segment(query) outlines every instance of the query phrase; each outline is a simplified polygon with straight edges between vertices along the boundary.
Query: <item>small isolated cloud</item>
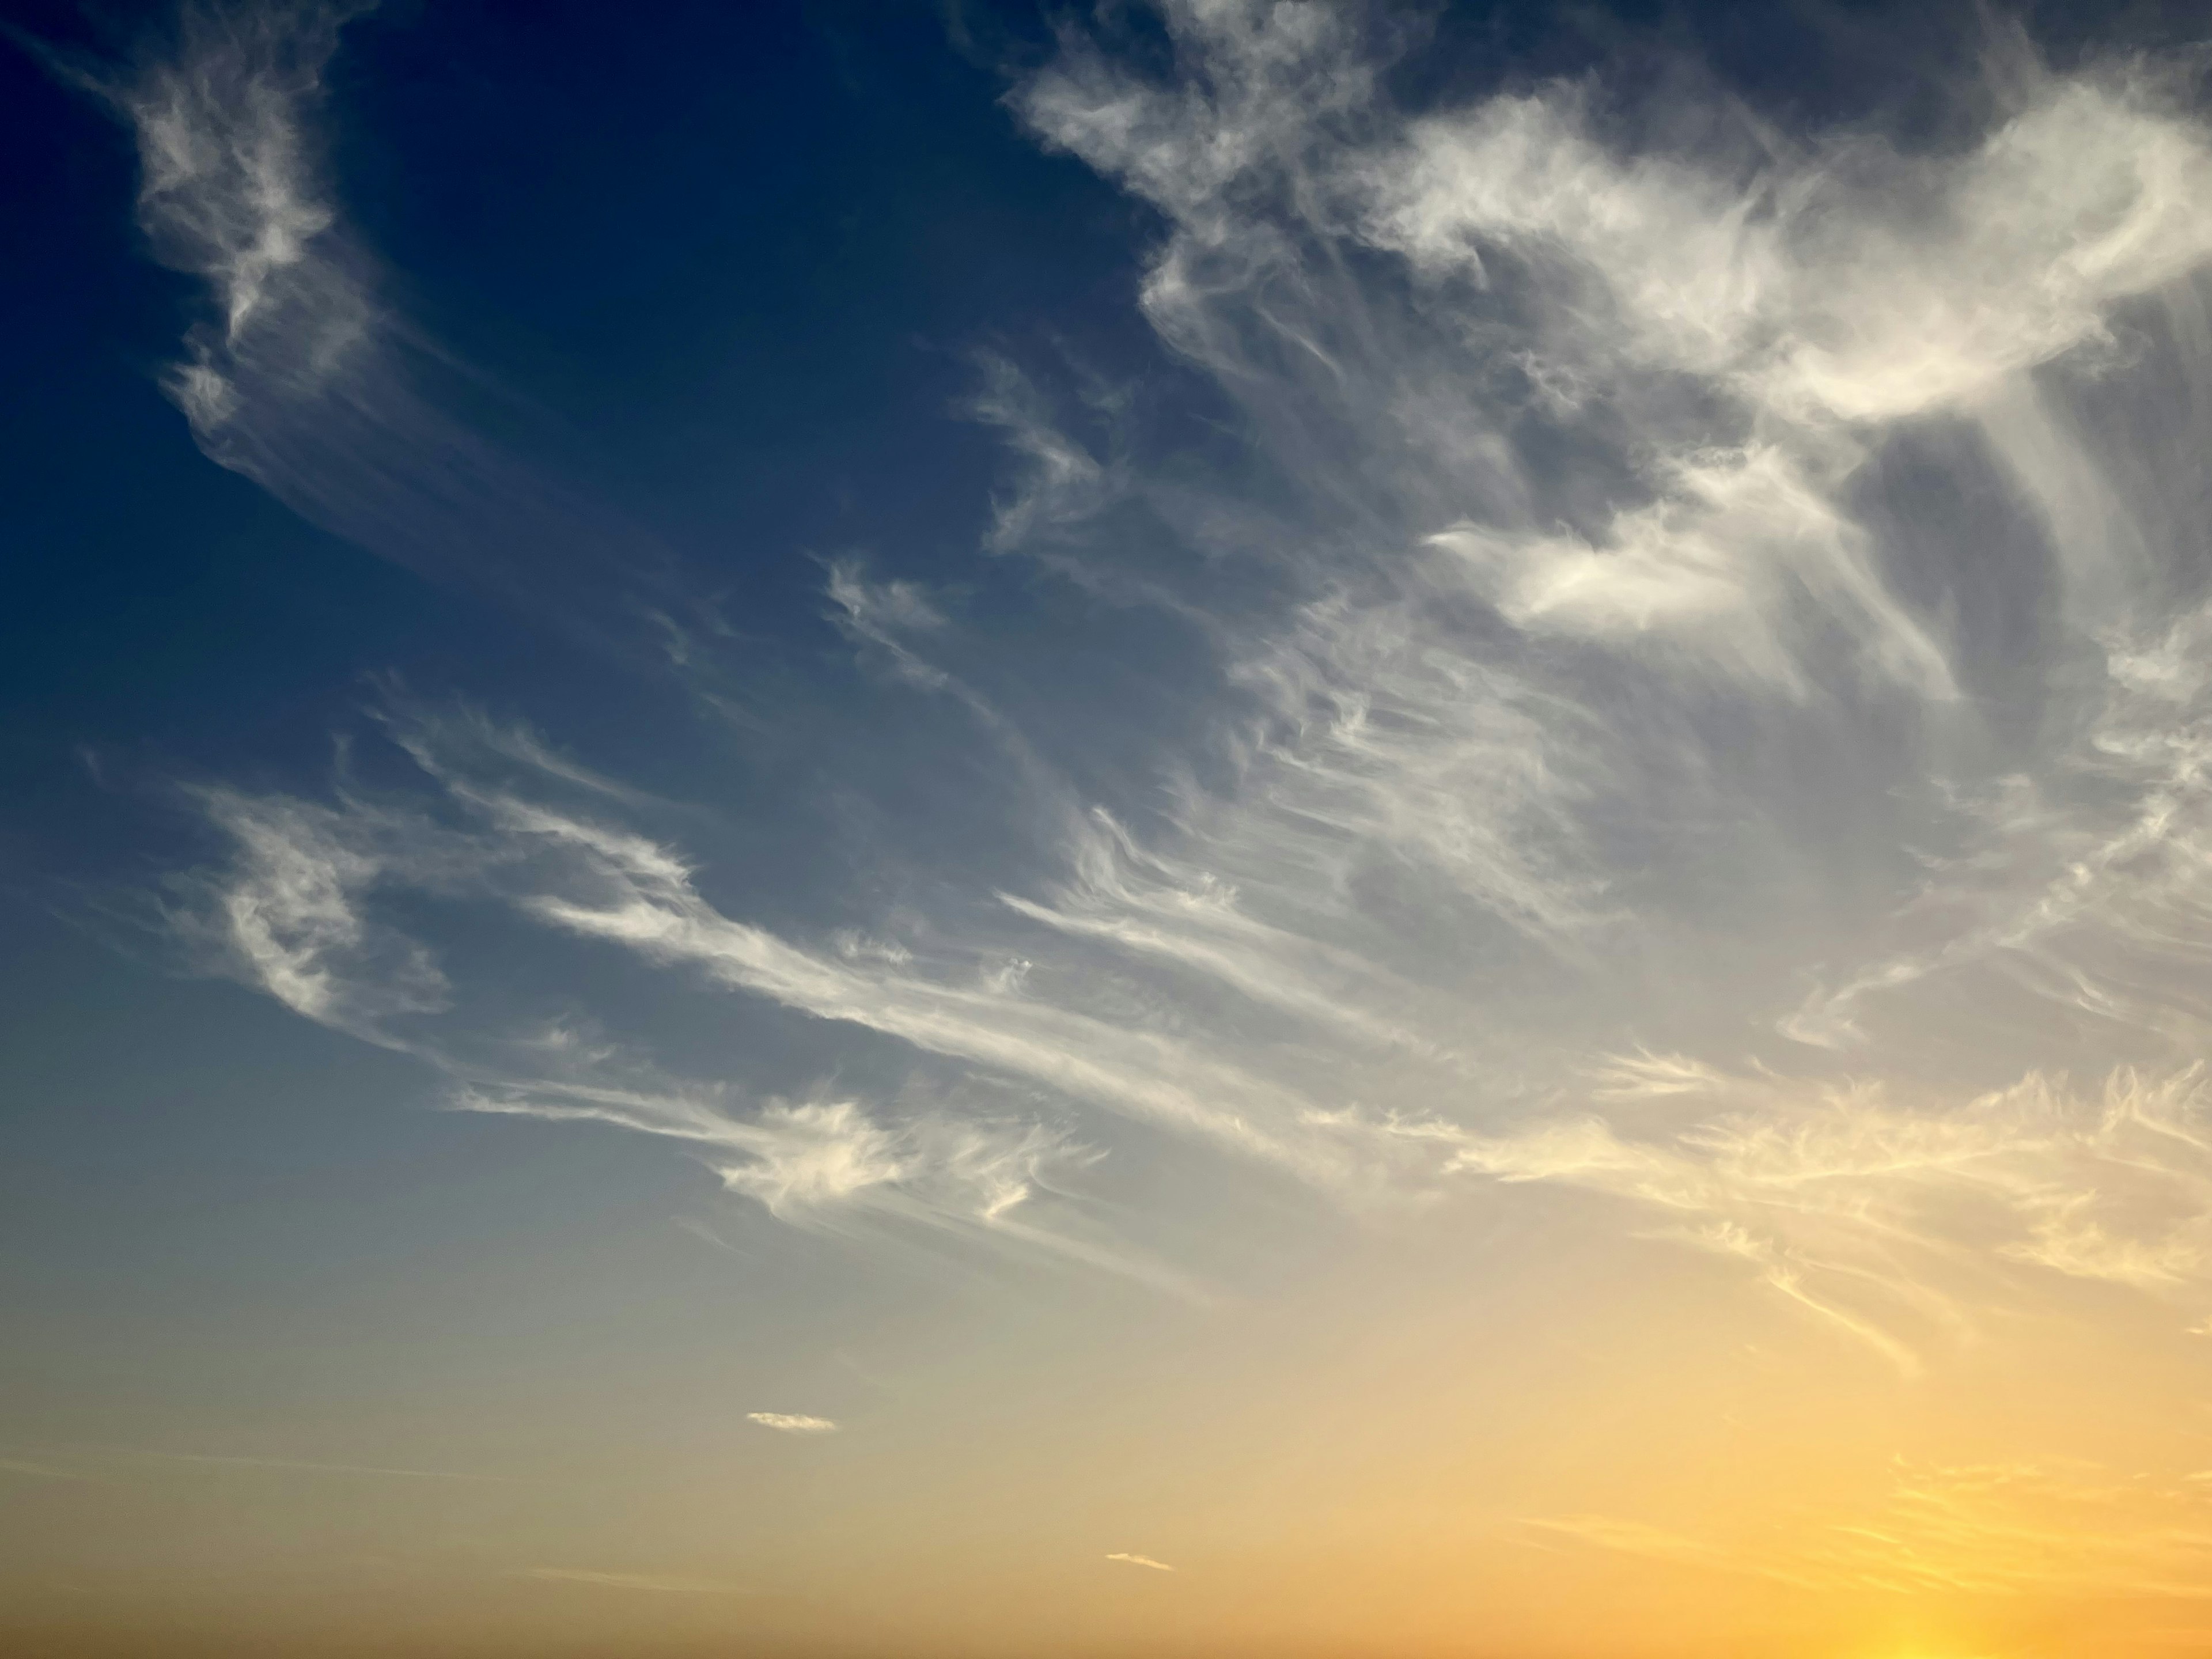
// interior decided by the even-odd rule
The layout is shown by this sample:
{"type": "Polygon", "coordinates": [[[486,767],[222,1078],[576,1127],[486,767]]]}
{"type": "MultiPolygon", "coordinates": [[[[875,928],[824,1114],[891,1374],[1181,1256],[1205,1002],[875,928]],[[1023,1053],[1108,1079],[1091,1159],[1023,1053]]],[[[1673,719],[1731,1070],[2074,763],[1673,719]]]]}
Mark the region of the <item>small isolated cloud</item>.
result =
{"type": "Polygon", "coordinates": [[[1167,1564],[1140,1554],[1124,1553],[1110,1553],[1103,1559],[1164,1572],[1173,1572],[1177,1570],[1167,1564]]]}
{"type": "Polygon", "coordinates": [[[783,1433],[803,1435],[820,1435],[838,1431],[839,1425],[830,1419],[808,1415],[755,1411],[747,1414],[748,1420],[783,1433]]]}
{"type": "Polygon", "coordinates": [[[717,1582],[657,1575],[607,1572],[538,1566],[520,1571],[516,1576],[535,1581],[571,1583],[602,1589],[672,1594],[746,1595],[753,1593],[745,1587],[717,1582]]]}

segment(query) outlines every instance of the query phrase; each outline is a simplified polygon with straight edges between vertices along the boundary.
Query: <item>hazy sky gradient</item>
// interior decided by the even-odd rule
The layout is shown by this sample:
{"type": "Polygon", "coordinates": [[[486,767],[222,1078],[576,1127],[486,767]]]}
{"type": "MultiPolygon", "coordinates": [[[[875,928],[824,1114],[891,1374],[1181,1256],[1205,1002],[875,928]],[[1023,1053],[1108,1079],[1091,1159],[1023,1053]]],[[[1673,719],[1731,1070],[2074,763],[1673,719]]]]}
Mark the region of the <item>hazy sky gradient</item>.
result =
{"type": "Polygon", "coordinates": [[[2212,153],[2197,16],[2141,10],[1419,9],[1187,0],[1149,9],[368,6],[229,3],[23,17],[8,74],[18,94],[11,532],[31,572],[11,631],[6,1369],[0,1372],[0,1631],[51,1652],[1425,1655],[2070,1659],[2212,1650],[2212,153]]]}

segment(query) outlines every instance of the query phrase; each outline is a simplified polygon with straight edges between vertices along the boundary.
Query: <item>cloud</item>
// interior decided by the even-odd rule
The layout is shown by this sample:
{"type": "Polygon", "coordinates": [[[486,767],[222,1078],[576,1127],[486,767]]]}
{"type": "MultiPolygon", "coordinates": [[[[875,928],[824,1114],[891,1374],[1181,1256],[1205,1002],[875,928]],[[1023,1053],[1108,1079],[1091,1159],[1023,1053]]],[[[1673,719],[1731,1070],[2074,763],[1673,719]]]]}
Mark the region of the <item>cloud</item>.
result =
{"type": "Polygon", "coordinates": [[[887,1127],[854,1100],[766,1103],[748,1118],[730,1113],[711,1090],[659,1094],[543,1079],[464,1085],[450,1103],[455,1109],[557,1121],[598,1121],[698,1144],[727,1189],[755,1200],[781,1220],[810,1222],[850,1206],[875,1206],[918,1218],[1000,1226],[1054,1164],[1079,1167],[1086,1156],[1063,1136],[1040,1124],[1003,1125],[924,1116],[887,1127]]]}
{"type": "Polygon", "coordinates": [[[999,430],[1021,464],[1013,490],[995,499],[986,545],[994,551],[1039,551],[1105,507],[1122,488],[1111,462],[1101,460],[1054,420],[1044,395],[1020,367],[1000,353],[988,351],[977,355],[982,385],[961,408],[970,419],[999,430]]]}
{"type": "MultiPolygon", "coordinates": [[[[1083,620],[1153,605],[1191,648],[1151,712],[1097,697],[1048,744],[1026,734],[1023,687],[971,672],[985,644],[938,585],[830,562],[825,612],[867,663],[966,710],[975,724],[918,765],[1002,769],[1021,821],[944,851],[899,902],[854,916],[871,880],[743,901],[712,831],[516,726],[403,707],[385,723],[422,772],[386,795],[201,794],[234,851],[176,913],[210,963],[320,1022],[424,1055],[465,1109],[617,1126],[684,1144],[734,1193],[795,1224],[880,1218],[1095,1263],[1170,1288],[1188,1282],[1090,1221],[1073,1188],[1105,1117],[1287,1179],[1356,1214],[1538,1182],[1587,1191],[1611,1226],[1721,1257],[1823,1329],[1911,1368],[1982,1306],[2060,1275],[2206,1312],[2204,1119],[2212,614],[2203,607],[2201,458],[2212,437],[2212,138],[2152,58],[2050,70],[2010,36],[1950,139],[1780,130],[1720,89],[1659,96],[1615,74],[1401,108],[1389,73],[1400,32],[1347,8],[1170,4],[1164,57],[1073,29],[1009,100],[1030,132],[1158,210],[1139,302],[1188,420],[1149,429],[1129,398],[1057,396],[1010,354],[985,355],[969,415],[1004,436],[1008,471],[980,553],[1027,555],[1022,583],[1066,579],[1083,620]],[[427,915],[526,928],[531,959],[598,975],[654,971],[808,1022],[908,1085],[770,1089],[676,1077],[636,1041],[494,1042],[459,951],[432,952],[427,915]]],[[[270,167],[276,225],[174,241],[239,318],[205,338],[204,441],[286,496],[352,512],[331,408],[366,410],[379,477],[440,478],[425,398],[365,368],[391,325],[331,358],[343,398],[286,368],[340,307],[308,275],[355,270],[312,167],[270,167]]],[[[188,39],[273,112],[260,125],[154,76],[142,139],[242,155],[305,123],[321,60],[188,39]]],[[[149,219],[239,196],[243,165],[182,163],[149,219]]],[[[510,477],[487,462],[453,492],[464,529],[510,477]]]]}
{"type": "Polygon", "coordinates": [[[140,218],[161,259],[207,278],[220,308],[219,324],[194,332],[189,360],[174,368],[169,388],[206,442],[242,412],[238,376],[276,373],[291,390],[312,393],[345,373],[380,321],[362,275],[337,229],[337,214],[324,184],[314,121],[325,70],[344,24],[368,6],[301,0],[295,3],[221,7],[190,3],[179,12],[175,56],[149,63],[136,80],[112,93],[137,130],[142,164],[140,218]]]}
{"type": "Polygon", "coordinates": [[[1282,1141],[1262,1125],[1295,1119],[1295,1096],[1162,1033],[1123,1026],[1036,999],[1018,982],[872,962],[851,962],[813,951],[720,913],[699,896],[684,860],[659,843],[507,797],[489,797],[481,801],[502,842],[521,852],[535,848],[550,855],[558,884],[525,897],[522,908],[550,927],[623,947],[651,961],[698,969],[714,980],[811,1014],[866,1027],[925,1050],[1040,1083],[1113,1109],[1174,1124],[1326,1178],[1313,1149],[1282,1141]]]}
{"type": "MultiPolygon", "coordinates": [[[[574,845],[612,855],[617,880],[649,875],[703,918],[680,859],[637,838],[615,835],[501,792],[487,769],[627,805],[647,800],[550,751],[535,734],[469,713],[424,719],[387,707],[386,726],[402,749],[482,823],[474,828],[437,821],[418,806],[342,795],[333,805],[205,788],[187,796],[235,846],[229,866],[179,879],[167,904],[168,921],[200,966],[243,981],[310,1018],[422,1060],[446,1076],[453,1109],[551,1121],[606,1123],[690,1144],[728,1188],[793,1224],[829,1226],[854,1213],[959,1231],[1143,1279],[1180,1297],[1203,1295],[1188,1279],[1103,1237],[1018,1215],[1099,1156],[1057,1123],[922,1109],[890,1118],[851,1097],[748,1103],[726,1086],[669,1079],[568,1018],[515,1034],[478,1027],[428,947],[375,913],[381,900],[412,894],[445,899],[502,896],[532,914],[599,880],[601,865],[545,860],[574,845]]],[[[896,983],[903,966],[896,952],[805,952],[743,928],[797,991],[839,985],[864,998],[873,977],[896,983]]]]}
{"type": "Polygon", "coordinates": [[[2212,1304],[2212,1117],[2201,1066],[2158,1079],[2116,1072],[2099,1093],[2074,1093],[2060,1080],[2032,1075],[2010,1087],[1941,1109],[1898,1101],[1880,1086],[1824,1087],[1771,1074],[1725,1077],[1675,1056],[1623,1057],[1603,1073],[1600,1097],[1644,1102],[1645,1121],[1632,1132],[1593,1113],[1559,1116],[1498,1135],[1472,1133],[1432,1120],[1366,1126],[1450,1149],[1446,1168],[1510,1182],[1552,1182],[1600,1191],[1641,1207],[1680,1243],[1749,1261],[1771,1287],[1911,1370],[1919,1358],[1896,1330],[1966,1320],[1996,1295],[2006,1262],[2126,1287],[2175,1303],[2185,1316],[2212,1304]]]}
{"type": "MultiPolygon", "coordinates": [[[[453,1109],[550,1121],[605,1123],[687,1144],[732,1191],[793,1224],[842,1228],[862,1218],[955,1231],[975,1243],[1057,1256],[1200,1301],[1206,1294],[1191,1279],[1115,1239],[1071,1208],[1066,1182],[1100,1156],[1060,1121],[935,1106],[887,1111],[848,1097],[751,1099],[726,1085],[671,1078],[567,1018],[520,1030],[487,1029],[424,945],[377,910],[391,901],[501,902],[521,917],[629,947],[648,961],[706,967],[713,978],[811,1013],[907,1036],[926,1048],[990,1056],[1005,1073],[1065,1077],[1068,1057],[1018,1030],[1024,995],[1012,980],[965,972],[950,980],[895,951],[804,948],[723,917],[699,898],[683,857],[647,839],[508,792],[519,779],[621,805],[647,799],[609,787],[530,734],[466,717],[422,721],[387,708],[387,729],[462,819],[440,821],[420,802],[342,796],[332,805],[205,789],[191,797],[238,846],[230,866],[179,881],[169,919],[201,963],[257,987],[307,1017],[422,1060],[445,1077],[453,1109]]],[[[1144,1110],[1168,1087],[1108,1057],[1077,1074],[1109,1100],[1144,1110]]]]}
{"type": "Polygon", "coordinates": [[[896,675],[927,690],[939,690],[949,684],[949,677],[919,656],[905,641],[908,636],[944,629],[947,619],[917,584],[906,580],[872,581],[857,560],[848,558],[830,562],[827,592],[836,608],[831,619],[846,635],[878,653],[896,675]]]}
{"type": "Polygon", "coordinates": [[[831,1420],[814,1416],[765,1412],[747,1413],[748,1420],[783,1433],[799,1435],[818,1435],[838,1431],[839,1425],[831,1420]]]}
{"type": "Polygon", "coordinates": [[[254,799],[213,787],[198,794],[204,812],[234,842],[234,859],[225,876],[186,884],[191,902],[172,913],[178,929],[226,972],[258,987],[295,1012],[367,1040],[391,1045],[390,1022],[445,1006],[446,981],[428,951],[414,941],[369,921],[363,912],[368,894],[388,872],[398,839],[407,842],[412,874],[422,876],[430,858],[416,824],[393,819],[370,809],[325,809],[291,801],[254,799]]]}
{"type": "MultiPolygon", "coordinates": [[[[462,401],[503,400],[495,377],[467,368],[391,305],[379,259],[347,222],[327,165],[333,114],[327,71],[349,27],[376,9],[376,0],[184,0],[169,27],[149,30],[132,59],[64,70],[131,127],[140,160],[138,221],[155,259],[204,283],[209,312],[190,328],[161,384],[210,459],[252,480],[308,521],[433,580],[476,586],[587,648],[640,661],[653,655],[652,617],[692,617],[703,607],[666,551],[624,519],[450,411],[462,401]]],[[[526,430],[544,422],[510,398],[502,410],[508,425],[526,430]]]]}
{"type": "Polygon", "coordinates": [[[1618,515],[1602,547],[1567,538],[1499,538],[1470,527],[1437,532],[1431,544],[1461,556],[1482,595],[1524,633],[1562,635],[1631,649],[1661,641],[1695,664],[1772,684],[1796,698],[1811,691],[1790,645],[1805,624],[1795,601],[1801,592],[1826,620],[1840,620],[1864,638],[1868,665],[1936,702],[1957,695],[1941,650],[1871,576],[1866,534],[1845,520],[1793,459],[1777,447],[1758,446],[1683,460],[1664,480],[1665,495],[1652,505],[1618,515]]]}
{"type": "Polygon", "coordinates": [[[1175,1572],[1176,1569],[1166,1564],[1140,1554],[1121,1553],[1111,1553],[1103,1557],[1107,1560],[1119,1562],[1165,1572],[1175,1572]]]}
{"type": "Polygon", "coordinates": [[[1844,1048],[1866,1041],[1865,1024],[1901,993],[1923,993],[1931,981],[1983,979],[2016,988],[2087,1025],[2149,1030],[2186,1049],[2207,1035],[2192,931],[2212,902],[2212,749],[2203,732],[2212,712],[2212,610],[2195,606],[2170,619],[2102,633],[2099,669],[2074,735],[2031,773],[2014,774],[1954,804],[1963,845],[1949,857],[1932,860],[1923,884],[1896,916],[1895,933],[1920,939],[1856,969],[1838,985],[1822,986],[1778,1024],[1785,1034],[1811,1045],[1844,1048]]]}
{"type": "Polygon", "coordinates": [[[187,335],[187,356],[172,368],[165,383],[210,458],[253,477],[281,496],[314,489],[314,481],[295,473],[289,438],[304,413],[342,408],[348,390],[380,382],[392,320],[374,298],[368,259],[344,233],[325,176],[319,124],[325,70],[345,25],[369,7],[300,0],[294,3],[187,4],[179,12],[173,40],[104,88],[136,133],[142,163],[139,219],[158,259],[206,280],[216,314],[187,335]]]}
{"type": "MultiPolygon", "coordinates": [[[[2117,64],[2066,80],[2032,68],[1977,147],[1958,158],[1916,156],[1858,133],[1798,149],[1769,149],[1746,178],[1680,155],[1620,156],[1598,139],[1584,88],[1562,86],[1413,123],[1401,149],[1359,161],[1353,176],[1376,191],[1364,233],[1432,271],[1479,268],[1486,252],[1554,264],[1607,301],[1611,349],[1623,356],[1723,379],[1773,411],[1808,420],[1885,421],[1964,404],[2001,378],[2105,337],[2110,305],[2181,276],[2212,252],[2204,217],[2191,197],[2212,167],[2212,149],[2191,115],[2142,65],[2117,64]]],[[[1723,150],[1716,162],[1753,159],[1723,150]]]]}

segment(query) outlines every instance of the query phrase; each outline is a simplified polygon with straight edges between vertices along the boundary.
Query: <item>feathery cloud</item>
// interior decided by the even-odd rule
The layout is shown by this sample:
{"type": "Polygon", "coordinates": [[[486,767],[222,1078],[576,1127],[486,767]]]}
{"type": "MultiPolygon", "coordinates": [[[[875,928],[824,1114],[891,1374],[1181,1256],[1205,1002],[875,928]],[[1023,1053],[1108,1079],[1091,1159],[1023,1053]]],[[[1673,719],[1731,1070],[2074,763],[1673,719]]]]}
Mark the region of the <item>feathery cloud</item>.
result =
{"type": "Polygon", "coordinates": [[[748,1420],[780,1432],[798,1435],[818,1435],[838,1431],[839,1426],[835,1421],[814,1416],[766,1412],[757,1412],[747,1413],[748,1420]]]}
{"type": "MultiPolygon", "coordinates": [[[[1209,468],[1109,404],[1073,423],[1011,356],[986,357],[971,416],[1006,436],[1011,471],[981,552],[1034,558],[1087,594],[1158,606],[1202,651],[1171,732],[1096,723],[1156,764],[1102,799],[963,670],[975,643],[924,586],[832,562],[827,614],[868,660],[960,706],[1043,830],[1018,878],[998,847],[948,858],[928,916],[854,921],[799,895],[775,926],[750,917],[646,798],[520,730],[416,708],[386,722],[422,771],[411,793],[198,797],[234,850],[176,909],[207,961],[320,1022],[425,1057],[465,1109],[617,1126],[687,1144],[737,1193],[794,1223],[875,1214],[1048,1250],[1176,1287],[1176,1273],[1082,1224],[1064,1185],[1097,1156],[1076,1126],[1102,1113],[1290,1178],[1355,1212],[1492,1184],[1552,1183],[1601,1194],[1627,1227],[1722,1255],[1828,1328],[1908,1366],[1973,1303],[2055,1273],[2206,1310],[2203,1047],[2212,661],[2197,464],[2212,434],[2212,134],[2149,60],[2049,70],[2015,41],[1979,130],[1936,150],[1857,130],[1783,138],[1717,94],[1696,120],[1639,126],[1638,91],[1599,76],[1407,111],[1389,93],[1390,30],[1342,8],[1170,4],[1170,68],[1074,29],[1011,99],[1030,131],[1159,211],[1140,303],[1165,352],[1243,445],[1237,465],[1209,468]],[[784,1094],[672,1079],[622,1042],[528,1049],[473,1025],[466,975],[417,934],[421,913],[468,903],[610,963],[842,1027],[855,1048],[963,1082],[926,1109],[836,1087],[784,1094]]],[[[228,320],[195,347],[194,422],[210,453],[372,544],[391,530],[343,468],[358,447],[382,480],[444,478],[428,400],[402,382],[306,137],[337,15],[316,12],[296,43],[195,33],[129,103],[148,153],[148,225],[214,286],[228,320]]],[[[408,483],[392,509],[465,541],[509,494],[501,464],[476,463],[453,513],[408,483]]]]}

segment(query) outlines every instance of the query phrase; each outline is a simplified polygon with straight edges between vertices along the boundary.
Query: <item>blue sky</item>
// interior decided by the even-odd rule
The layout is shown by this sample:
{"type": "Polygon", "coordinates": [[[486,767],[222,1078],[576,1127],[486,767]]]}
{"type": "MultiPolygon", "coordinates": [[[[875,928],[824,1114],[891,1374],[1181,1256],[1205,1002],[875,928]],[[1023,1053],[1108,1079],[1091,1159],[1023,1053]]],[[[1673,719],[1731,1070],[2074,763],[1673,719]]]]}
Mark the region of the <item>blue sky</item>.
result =
{"type": "Polygon", "coordinates": [[[4,943],[4,1495],[21,1499],[7,1618],[56,1642],[297,1642],[362,1618],[385,1644],[527,1649],[560,1626],[791,1651],[1024,1652],[1079,1610],[1102,1654],[1175,1638],[1201,1651],[1447,1651],[1479,1611],[1512,1652],[1671,1652],[1652,1632],[1841,1659],[2117,1651],[2197,1626],[2203,1333],[2212,1328],[2212,1141],[2203,1092],[2212,669],[2201,455],[2212,412],[2212,151],[2189,16],[2176,9],[1145,7],[331,5],[10,9],[6,497],[4,943]],[[1581,1635],[1559,1610],[1593,1597],[1623,1611],[1581,1635]],[[1363,1588],[1322,1610],[1316,1560],[1363,1588]]]}

